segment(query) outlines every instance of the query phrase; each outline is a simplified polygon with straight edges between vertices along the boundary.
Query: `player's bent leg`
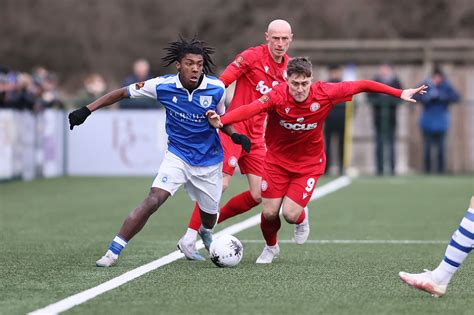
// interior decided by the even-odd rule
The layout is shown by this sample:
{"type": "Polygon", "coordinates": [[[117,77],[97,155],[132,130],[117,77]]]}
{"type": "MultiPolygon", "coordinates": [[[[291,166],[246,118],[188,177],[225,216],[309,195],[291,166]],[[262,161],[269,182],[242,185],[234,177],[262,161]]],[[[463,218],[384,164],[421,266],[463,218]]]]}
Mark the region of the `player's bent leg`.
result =
{"type": "Polygon", "coordinates": [[[295,243],[300,245],[305,243],[309,237],[310,229],[308,213],[308,207],[304,207],[304,210],[298,219],[299,220],[295,223],[294,236],[295,243]]]}
{"type": "Polygon", "coordinates": [[[259,204],[260,202],[256,201],[252,195],[250,191],[246,191],[237,195],[232,198],[221,208],[219,217],[218,219],[218,223],[225,221],[227,219],[248,211],[259,204]]]}
{"type": "Polygon", "coordinates": [[[287,222],[291,224],[295,224],[294,236],[294,240],[296,244],[304,244],[308,238],[310,231],[308,216],[308,208],[300,205],[287,196],[284,197],[282,208],[282,212],[284,217],[287,222]]]}
{"type": "Polygon", "coordinates": [[[279,256],[280,250],[279,246],[277,242],[277,233],[281,226],[281,222],[279,216],[279,209],[283,198],[274,198],[268,199],[264,198],[263,203],[264,207],[261,216],[261,223],[260,225],[262,233],[266,242],[266,244],[261,254],[256,261],[257,264],[268,264],[272,263],[275,258],[279,256]]]}
{"type": "Polygon", "coordinates": [[[262,177],[257,175],[251,174],[247,174],[247,178],[249,185],[249,190],[251,195],[255,202],[260,203],[262,202],[261,191],[261,189],[262,177]]]}
{"type": "Polygon", "coordinates": [[[119,232],[110,245],[108,250],[104,256],[96,262],[96,266],[101,267],[109,267],[116,264],[119,255],[130,239],[132,239],[143,227],[146,223],[148,219],[167,199],[170,195],[170,193],[160,188],[152,187],[148,195],[141,204],[130,213],[124,222],[119,232]]]}
{"type": "Polygon", "coordinates": [[[217,221],[217,213],[209,213],[201,209],[200,211],[201,215],[201,220],[202,224],[198,232],[201,238],[206,249],[209,250],[211,244],[213,240],[213,229],[217,221]]]}

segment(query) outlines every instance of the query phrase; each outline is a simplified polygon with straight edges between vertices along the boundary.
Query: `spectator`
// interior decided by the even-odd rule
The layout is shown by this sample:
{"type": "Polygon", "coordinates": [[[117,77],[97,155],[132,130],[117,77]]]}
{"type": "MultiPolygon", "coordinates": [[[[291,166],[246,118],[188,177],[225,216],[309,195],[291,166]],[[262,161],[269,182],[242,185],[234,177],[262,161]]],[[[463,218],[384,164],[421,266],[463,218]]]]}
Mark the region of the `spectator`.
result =
{"type": "MultiPolygon", "coordinates": [[[[344,170],[343,167],[344,145],[345,123],[345,116],[346,104],[344,102],[335,105],[333,109],[329,113],[324,126],[324,136],[326,151],[326,168],[325,173],[328,173],[334,162],[334,157],[332,153],[331,146],[332,139],[336,137],[337,145],[338,174],[342,175],[344,170]]],[[[328,82],[342,82],[342,71],[340,65],[330,65],[328,68],[328,82]]]]}
{"type": "Polygon", "coordinates": [[[424,168],[426,173],[431,173],[431,150],[434,146],[437,150],[437,173],[444,173],[445,169],[445,141],[446,133],[449,127],[449,115],[448,106],[452,103],[457,102],[460,98],[458,93],[453,87],[439,67],[435,67],[431,77],[424,82],[429,87],[426,94],[417,97],[423,105],[423,111],[419,123],[421,129],[423,134],[424,148],[424,168]]]}
{"type": "MultiPolygon", "coordinates": [[[[145,59],[139,59],[134,62],[133,67],[133,74],[129,75],[123,82],[123,86],[129,86],[134,83],[141,82],[154,78],[153,77],[150,72],[150,67],[149,62],[145,59]]],[[[123,109],[157,109],[156,101],[149,99],[125,99],[119,102],[119,107],[123,109]]]]}
{"type": "MultiPolygon", "coordinates": [[[[396,156],[395,146],[396,144],[396,113],[397,107],[400,103],[400,99],[395,98],[388,95],[371,93],[372,94],[368,94],[368,100],[371,104],[373,109],[373,120],[375,132],[375,148],[376,170],[376,174],[380,176],[384,174],[384,169],[386,158],[385,150],[388,150],[388,160],[390,168],[390,174],[395,176],[396,156]]],[[[385,63],[380,66],[373,80],[391,86],[395,88],[402,89],[400,82],[390,65],[385,63]]]]}
{"type": "Polygon", "coordinates": [[[50,108],[60,109],[64,108],[64,104],[59,95],[59,92],[57,86],[57,82],[58,80],[56,75],[52,73],[48,73],[44,79],[42,87],[44,87],[39,100],[41,109],[45,109],[50,108]]]}
{"type": "Polygon", "coordinates": [[[106,83],[103,77],[99,74],[95,73],[91,73],[85,77],[83,83],[83,87],[78,93],[76,97],[73,101],[73,107],[82,107],[92,102],[99,97],[104,95],[107,89],[106,83]]]}
{"type": "Polygon", "coordinates": [[[16,74],[10,70],[7,66],[0,65],[0,108],[9,108],[13,107],[12,99],[14,96],[14,92],[16,88],[17,80],[16,74]]]}
{"type": "Polygon", "coordinates": [[[12,100],[12,107],[17,109],[24,110],[34,111],[35,112],[39,110],[39,105],[38,98],[40,89],[37,85],[33,83],[33,79],[31,75],[26,73],[19,73],[17,76],[17,84],[12,100]]]}

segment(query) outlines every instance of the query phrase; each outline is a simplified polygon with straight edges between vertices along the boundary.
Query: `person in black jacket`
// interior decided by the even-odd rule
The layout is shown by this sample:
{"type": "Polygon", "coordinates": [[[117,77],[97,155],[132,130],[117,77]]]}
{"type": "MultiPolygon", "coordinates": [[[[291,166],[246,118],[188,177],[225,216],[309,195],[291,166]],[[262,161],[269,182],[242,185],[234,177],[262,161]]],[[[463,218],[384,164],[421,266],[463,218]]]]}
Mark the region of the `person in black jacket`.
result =
{"type": "MultiPolygon", "coordinates": [[[[327,174],[331,166],[336,162],[332,153],[331,144],[332,138],[336,138],[337,144],[336,150],[338,166],[338,172],[341,176],[344,172],[343,165],[345,124],[345,117],[346,103],[344,102],[335,105],[333,109],[329,113],[324,126],[324,136],[326,156],[326,172],[327,174]]],[[[328,68],[328,78],[327,82],[342,82],[342,68],[338,65],[330,65],[328,68]]]]}
{"type": "MultiPolygon", "coordinates": [[[[373,107],[373,120],[375,132],[375,147],[376,169],[377,175],[384,175],[384,165],[386,160],[385,156],[385,147],[388,151],[389,170],[391,175],[395,175],[396,157],[395,149],[396,139],[396,113],[397,107],[400,103],[400,99],[395,98],[384,94],[368,94],[368,100],[373,107]]],[[[402,89],[400,82],[390,65],[385,63],[380,66],[373,80],[379,82],[386,84],[395,88],[402,89]]]]}

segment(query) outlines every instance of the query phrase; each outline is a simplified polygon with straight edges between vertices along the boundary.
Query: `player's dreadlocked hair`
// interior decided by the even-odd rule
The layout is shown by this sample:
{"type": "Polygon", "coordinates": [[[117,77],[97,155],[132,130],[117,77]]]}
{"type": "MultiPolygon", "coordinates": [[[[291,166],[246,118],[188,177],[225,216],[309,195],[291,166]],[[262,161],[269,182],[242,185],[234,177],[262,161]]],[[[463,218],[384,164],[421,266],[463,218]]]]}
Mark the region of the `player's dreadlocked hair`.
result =
{"type": "Polygon", "coordinates": [[[168,53],[162,58],[162,60],[165,66],[168,66],[174,62],[180,62],[183,57],[187,54],[197,54],[203,56],[203,72],[206,74],[212,73],[212,67],[215,66],[210,56],[212,54],[216,51],[214,48],[207,46],[205,42],[197,39],[195,37],[189,41],[184,38],[180,35],[178,41],[170,42],[168,47],[164,48],[168,53]]]}

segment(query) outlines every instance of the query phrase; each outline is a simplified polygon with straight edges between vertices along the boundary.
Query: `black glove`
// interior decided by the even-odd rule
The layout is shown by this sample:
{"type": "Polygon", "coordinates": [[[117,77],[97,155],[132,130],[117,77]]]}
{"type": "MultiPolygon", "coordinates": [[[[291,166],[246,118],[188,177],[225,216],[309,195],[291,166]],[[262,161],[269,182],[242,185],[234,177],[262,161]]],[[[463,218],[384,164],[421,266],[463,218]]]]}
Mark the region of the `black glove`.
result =
{"type": "Polygon", "coordinates": [[[236,144],[240,144],[245,151],[249,153],[251,149],[251,142],[249,138],[243,134],[233,133],[231,136],[232,141],[236,144]]]}
{"type": "Polygon", "coordinates": [[[91,111],[85,106],[79,109],[75,110],[68,115],[69,122],[70,126],[70,130],[73,130],[73,127],[82,124],[87,118],[91,113],[91,111]]]}

